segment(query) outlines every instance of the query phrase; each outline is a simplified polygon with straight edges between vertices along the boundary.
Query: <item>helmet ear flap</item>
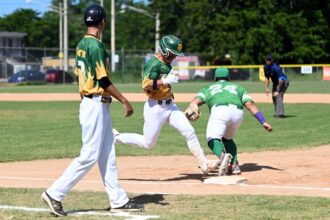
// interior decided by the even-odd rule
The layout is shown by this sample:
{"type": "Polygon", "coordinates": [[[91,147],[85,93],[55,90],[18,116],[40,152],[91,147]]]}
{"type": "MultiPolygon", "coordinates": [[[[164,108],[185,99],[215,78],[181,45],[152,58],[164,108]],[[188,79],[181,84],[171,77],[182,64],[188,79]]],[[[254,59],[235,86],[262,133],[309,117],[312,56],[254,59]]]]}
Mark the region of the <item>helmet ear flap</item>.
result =
{"type": "Polygon", "coordinates": [[[160,47],[160,51],[162,55],[166,57],[169,56],[169,51],[165,48],[160,47]]]}

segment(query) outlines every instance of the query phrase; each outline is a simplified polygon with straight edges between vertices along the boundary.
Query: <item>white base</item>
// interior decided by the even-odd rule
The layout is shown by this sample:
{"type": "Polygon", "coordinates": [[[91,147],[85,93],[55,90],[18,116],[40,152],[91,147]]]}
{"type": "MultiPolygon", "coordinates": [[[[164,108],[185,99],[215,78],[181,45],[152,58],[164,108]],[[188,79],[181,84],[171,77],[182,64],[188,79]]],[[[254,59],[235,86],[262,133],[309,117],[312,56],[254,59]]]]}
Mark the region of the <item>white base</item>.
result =
{"type": "Polygon", "coordinates": [[[234,185],[246,182],[248,180],[244,177],[240,176],[217,176],[215,177],[211,177],[204,180],[204,184],[211,184],[228,185],[234,185]]]}

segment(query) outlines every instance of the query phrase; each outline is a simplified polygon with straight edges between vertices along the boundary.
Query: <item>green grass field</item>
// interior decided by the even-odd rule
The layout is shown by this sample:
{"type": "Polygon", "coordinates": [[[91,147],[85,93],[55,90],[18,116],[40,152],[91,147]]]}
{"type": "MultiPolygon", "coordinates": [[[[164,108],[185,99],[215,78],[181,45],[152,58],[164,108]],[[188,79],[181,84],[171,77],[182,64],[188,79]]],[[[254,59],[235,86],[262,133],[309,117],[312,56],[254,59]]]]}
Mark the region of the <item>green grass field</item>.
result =
{"type": "MultiPolygon", "coordinates": [[[[330,199],[313,197],[273,196],[236,195],[206,196],[172,195],[150,195],[146,194],[140,195],[132,195],[130,197],[141,203],[145,204],[145,212],[134,215],[155,215],[160,217],[156,219],[180,220],[185,219],[244,219],[248,220],[263,219],[326,219],[330,219],[330,214],[329,210],[330,204],[330,199]]],[[[35,208],[47,208],[45,204],[40,200],[42,189],[16,189],[0,188],[0,205],[5,204],[11,206],[21,206],[35,208]]],[[[63,204],[64,209],[72,211],[77,210],[96,210],[105,209],[109,207],[107,198],[105,193],[97,192],[78,192],[72,191],[66,198],[63,204]]],[[[0,219],[48,219],[52,217],[49,212],[32,212],[12,210],[0,210],[0,219]]],[[[65,219],[105,219],[110,217],[102,216],[70,216],[65,219]]],[[[111,216],[110,219],[125,219],[111,216]]]]}
{"type": "MultiPolygon", "coordinates": [[[[78,119],[79,102],[70,101],[68,102],[0,102],[0,162],[19,161],[55,158],[74,157],[79,154],[81,145],[81,130],[78,119]]],[[[157,219],[219,219],[223,218],[236,219],[330,219],[330,199],[318,197],[288,196],[235,195],[200,196],[182,195],[169,195],[131,194],[130,197],[146,205],[146,211],[137,215],[156,215],[161,217],[157,219]]],[[[256,119],[246,112],[244,121],[235,139],[239,152],[253,152],[258,151],[296,149],[329,144],[330,123],[329,104],[285,104],[286,114],[290,117],[283,119],[276,119],[272,117],[274,111],[272,104],[258,104],[265,116],[275,129],[272,133],[266,133],[256,119]]],[[[166,125],[162,130],[157,144],[154,149],[149,150],[139,149],[121,145],[117,146],[117,155],[174,155],[189,154],[184,138],[174,129],[166,125]]],[[[43,189],[0,188],[0,206],[19,206],[35,208],[47,208],[40,199],[40,195],[43,189]]],[[[107,197],[105,192],[71,191],[65,199],[63,205],[66,210],[94,210],[106,209],[108,205],[107,197]]],[[[116,102],[111,105],[111,112],[114,126],[121,132],[142,132],[143,120],[143,103],[132,103],[136,113],[131,117],[124,118],[121,104],[116,102]]],[[[0,209],[0,219],[47,219],[52,218],[49,212],[32,212],[4,209],[0,209]]],[[[202,109],[203,114],[199,121],[192,123],[207,154],[212,154],[206,146],[205,132],[208,115],[208,111],[205,105],[202,109]]],[[[110,216],[71,216],[66,219],[106,219],[110,216]]],[[[127,219],[127,218],[111,216],[110,219],[127,219]]],[[[183,109],[187,103],[180,103],[179,106],[183,109]]]]}
{"type": "MultiPolygon", "coordinates": [[[[78,156],[81,146],[81,130],[78,119],[79,102],[0,102],[0,148],[0,162],[26,160],[71,157],[78,156]]],[[[273,112],[273,104],[259,104],[260,108],[269,122],[273,125],[274,131],[270,133],[266,132],[250,113],[246,112],[244,121],[235,139],[239,152],[250,152],[270,150],[283,150],[294,148],[317,146],[330,143],[329,135],[330,131],[330,122],[329,105],[323,104],[286,104],[286,113],[289,118],[281,119],[272,118],[273,112]]],[[[167,125],[162,130],[156,146],[152,150],[139,149],[122,145],[117,146],[117,155],[170,155],[189,154],[184,138],[173,128],[167,125]]],[[[143,103],[132,103],[136,113],[131,117],[124,119],[122,106],[116,102],[111,105],[111,109],[114,127],[121,132],[130,132],[141,133],[143,129],[143,103]]],[[[205,133],[208,116],[208,109],[203,105],[202,110],[203,115],[199,120],[193,123],[200,140],[207,153],[211,153],[207,147],[205,137],[205,133]]],[[[179,106],[184,110],[186,103],[180,103],[179,106]]]]}
{"type": "MultiPolygon", "coordinates": [[[[61,85],[63,84],[31,85],[0,84],[0,93],[59,93],[63,93],[78,92],[77,84],[69,84],[61,85]]],[[[330,82],[324,81],[290,81],[290,86],[287,93],[330,93],[330,82]]],[[[177,84],[173,85],[173,89],[174,93],[197,93],[199,89],[206,85],[211,83],[210,81],[208,82],[184,82],[177,84]]],[[[251,93],[264,93],[264,83],[262,82],[238,81],[233,81],[245,87],[251,93]]],[[[141,85],[140,83],[132,84],[122,84],[114,82],[117,87],[123,92],[142,92],[141,85]]]]}

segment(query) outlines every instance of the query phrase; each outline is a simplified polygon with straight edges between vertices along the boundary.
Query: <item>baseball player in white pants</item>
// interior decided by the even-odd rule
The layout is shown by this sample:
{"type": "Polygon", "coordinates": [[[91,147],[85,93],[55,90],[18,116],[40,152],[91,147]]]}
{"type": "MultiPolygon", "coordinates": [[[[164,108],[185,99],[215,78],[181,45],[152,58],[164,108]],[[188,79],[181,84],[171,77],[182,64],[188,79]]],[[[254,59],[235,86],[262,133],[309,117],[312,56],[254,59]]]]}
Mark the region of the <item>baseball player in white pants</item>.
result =
{"type": "Polygon", "coordinates": [[[110,115],[109,104],[112,96],[122,103],[126,117],[133,114],[133,109],[127,100],[116,88],[110,80],[109,58],[104,46],[100,38],[102,32],[106,25],[106,17],[104,8],[98,5],[91,5],[85,11],[84,18],[87,29],[86,35],[81,39],[76,48],[76,53],[75,60],[76,64],[75,73],[77,75],[79,86],[79,90],[82,100],[80,105],[79,118],[82,129],[82,146],[79,157],[75,158],[67,168],[61,177],[54,182],[52,186],[42,193],[42,198],[49,207],[52,213],[57,216],[63,216],[67,215],[62,206],[62,202],[65,196],[90,170],[97,162],[104,186],[110,200],[111,211],[138,211],[143,210],[144,206],[129,200],[125,192],[120,186],[118,181],[112,125],[112,120],[110,115]]]}
{"type": "Polygon", "coordinates": [[[215,164],[210,163],[207,159],[193,128],[183,112],[173,102],[173,96],[171,90],[171,84],[178,83],[178,76],[171,72],[172,68],[170,64],[176,56],[183,55],[182,51],[182,44],[180,39],[172,35],[167,35],[162,38],[160,42],[160,53],[158,53],[145,64],[142,84],[145,94],[149,97],[144,106],[144,122],[143,135],[131,133],[121,133],[115,136],[115,142],[117,143],[128,144],[139,147],[149,149],[155,146],[161,129],[164,124],[168,123],[179,131],[186,139],[189,150],[196,158],[203,173],[206,174],[215,168],[215,164]]]}

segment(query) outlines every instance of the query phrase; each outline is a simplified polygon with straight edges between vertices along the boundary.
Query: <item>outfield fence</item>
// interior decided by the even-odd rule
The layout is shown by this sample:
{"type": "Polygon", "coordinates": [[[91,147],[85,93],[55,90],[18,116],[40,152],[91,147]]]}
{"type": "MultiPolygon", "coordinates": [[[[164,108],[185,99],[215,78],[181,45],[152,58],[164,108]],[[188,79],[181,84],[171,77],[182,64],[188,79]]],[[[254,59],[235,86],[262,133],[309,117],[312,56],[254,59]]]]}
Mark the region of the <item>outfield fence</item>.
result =
{"type": "MultiPolygon", "coordinates": [[[[12,75],[22,70],[30,69],[44,72],[50,69],[60,69],[64,61],[58,58],[59,52],[59,48],[44,48],[22,47],[0,47],[0,81],[6,81],[12,75]]],[[[116,70],[112,72],[111,77],[115,80],[124,83],[130,83],[140,81],[143,70],[144,63],[153,56],[153,52],[148,50],[127,50],[123,49],[116,51],[116,70]]],[[[196,55],[188,54],[185,57],[177,58],[173,64],[174,71],[179,74],[181,80],[212,80],[214,76],[214,71],[218,66],[204,66],[196,55]]],[[[330,64],[303,64],[289,65],[281,64],[282,70],[288,75],[290,79],[297,80],[330,80],[330,64]]],[[[229,69],[231,80],[241,80],[254,81],[263,80],[263,64],[259,65],[235,65],[225,66],[229,69]]],[[[69,72],[73,74],[75,49],[69,49],[69,72]]]]}

